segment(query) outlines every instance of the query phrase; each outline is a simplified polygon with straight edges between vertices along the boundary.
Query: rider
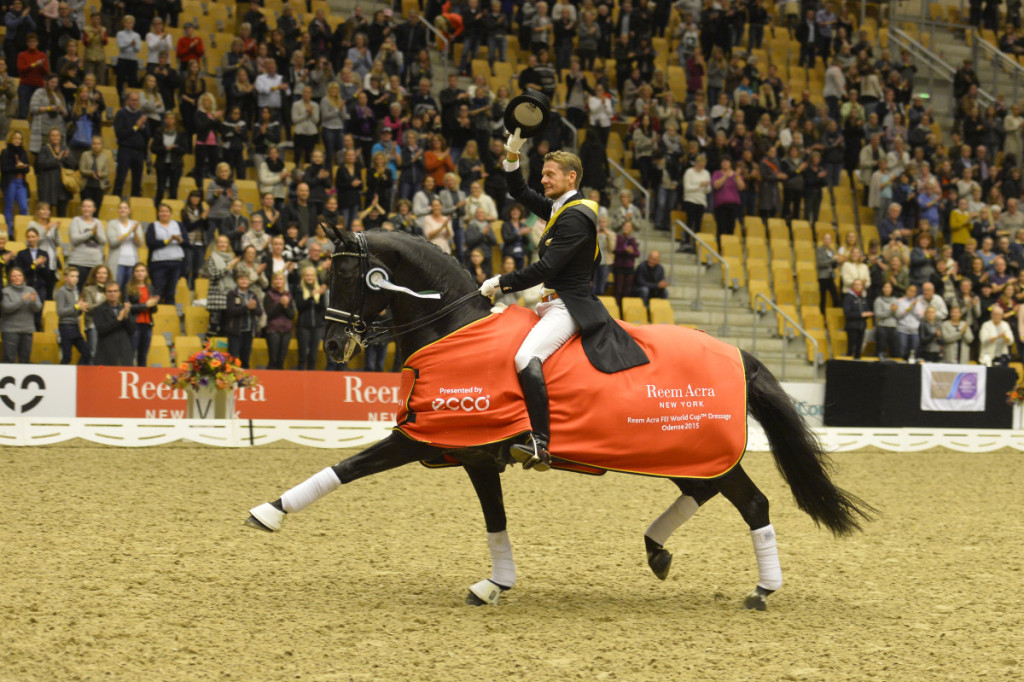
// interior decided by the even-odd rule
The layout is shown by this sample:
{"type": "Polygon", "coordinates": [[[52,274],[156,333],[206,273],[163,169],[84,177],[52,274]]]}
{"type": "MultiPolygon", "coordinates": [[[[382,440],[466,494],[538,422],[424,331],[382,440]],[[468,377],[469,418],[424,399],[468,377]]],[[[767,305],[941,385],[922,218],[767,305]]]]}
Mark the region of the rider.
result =
{"type": "Polygon", "coordinates": [[[509,193],[547,223],[538,247],[539,260],[522,270],[490,278],[481,285],[480,293],[486,296],[523,290],[542,283],[546,286],[537,309],[540,320],[527,335],[515,356],[515,364],[532,428],[532,437],[526,445],[512,445],[512,456],[525,467],[543,471],[550,467],[549,442],[549,405],[542,363],[576,332],[581,332],[584,351],[591,364],[601,372],[612,373],[650,362],[643,350],[612,318],[605,307],[592,293],[592,279],[600,258],[597,242],[597,203],[584,199],[578,188],[582,175],[581,159],[571,152],[557,151],[545,154],[541,181],[544,191],[542,195],[528,188],[520,171],[519,152],[524,142],[519,127],[507,139],[504,166],[509,193]]]}

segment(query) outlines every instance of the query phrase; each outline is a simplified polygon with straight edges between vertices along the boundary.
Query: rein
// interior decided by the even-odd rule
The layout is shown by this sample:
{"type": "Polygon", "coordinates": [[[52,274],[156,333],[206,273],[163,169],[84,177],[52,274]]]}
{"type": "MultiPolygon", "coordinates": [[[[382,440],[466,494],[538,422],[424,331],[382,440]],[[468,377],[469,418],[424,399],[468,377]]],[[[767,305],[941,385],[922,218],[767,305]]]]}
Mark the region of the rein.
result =
{"type": "MultiPolygon", "coordinates": [[[[325,319],[342,325],[347,336],[355,337],[358,343],[364,347],[386,337],[396,338],[422,328],[444,317],[471,300],[480,295],[478,291],[471,292],[421,318],[399,325],[388,324],[381,321],[366,321],[361,314],[330,307],[326,308],[325,319]]],[[[419,298],[439,300],[442,294],[436,292],[415,292],[407,288],[391,283],[388,278],[388,274],[383,268],[370,268],[369,256],[363,234],[357,232],[356,236],[359,252],[350,251],[334,252],[332,259],[340,257],[354,257],[359,259],[362,283],[358,310],[362,312],[365,302],[365,289],[369,288],[376,291],[381,289],[403,293],[419,298]]]]}

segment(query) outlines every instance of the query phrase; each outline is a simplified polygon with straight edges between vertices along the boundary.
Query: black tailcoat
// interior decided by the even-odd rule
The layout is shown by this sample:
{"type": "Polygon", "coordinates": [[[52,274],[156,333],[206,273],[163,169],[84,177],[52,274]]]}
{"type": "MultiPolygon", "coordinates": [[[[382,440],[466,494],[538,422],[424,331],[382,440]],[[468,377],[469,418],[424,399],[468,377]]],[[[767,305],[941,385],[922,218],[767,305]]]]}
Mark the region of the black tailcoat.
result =
{"type": "MultiPolygon", "coordinates": [[[[601,372],[612,373],[648,363],[649,359],[639,346],[610,315],[604,305],[592,292],[592,278],[600,259],[597,243],[596,214],[587,206],[580,204],[561,211],[554,222],[550,222],[553,201],[530,189],[518,169],[506,173],[509,193],[533,213],[549,223],[538,246],[539,260],[520,271],[500,276],[499,285],[503,293],[522,290],[541,284],[555,291],[563,301],[569,313],[580,326],[584,351],[591,364],[601,372]]],[[[584,198],[576,192],[566,203],[584,198]]]]}

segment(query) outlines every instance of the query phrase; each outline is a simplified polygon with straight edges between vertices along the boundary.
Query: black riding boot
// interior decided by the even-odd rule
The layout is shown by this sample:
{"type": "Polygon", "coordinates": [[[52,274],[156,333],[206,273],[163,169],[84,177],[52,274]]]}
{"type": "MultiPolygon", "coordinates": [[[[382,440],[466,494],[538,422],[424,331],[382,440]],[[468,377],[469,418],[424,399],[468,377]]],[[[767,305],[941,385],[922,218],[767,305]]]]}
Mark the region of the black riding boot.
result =
{"type": "Polygon", "coordinates": [[[510,449],[512,457],[523,465],[524,470],[532,468],[538,471],[547,471],[550,467],[550,455],[548,451],[549,435],[549,406],[548,395],[540,358],[533,358],[526,367],[517,374],[525,399],[527,411],[531,422],[532,436],[528,443],[513,445],[510,449]]]}

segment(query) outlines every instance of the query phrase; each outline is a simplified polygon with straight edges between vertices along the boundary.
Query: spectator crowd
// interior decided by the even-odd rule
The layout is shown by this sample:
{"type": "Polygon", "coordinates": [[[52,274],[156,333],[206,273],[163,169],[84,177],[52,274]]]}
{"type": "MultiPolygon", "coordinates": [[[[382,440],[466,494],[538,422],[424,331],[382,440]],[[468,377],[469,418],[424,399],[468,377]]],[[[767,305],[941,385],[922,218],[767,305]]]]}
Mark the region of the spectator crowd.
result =
{"type": "MultiPolygon", "coordinates": [[[[863,245],[857,232],[817,251],[822,302],[840,303],[832,280],[841,271],[852,351],[858,356],[869,319],[890,355],[933,357],[952,341],[945,327],[957,307],[961,343],[975,347],[966,356],[998,361],[1009,348],[984,345],[995,308],[1016,342],[1024,216],[1020,211],[1023,117],[1018,106],[982,99],[970,62],[955,73],[953,129],[943,130],[914,84],[916,68],[910,55],[881,49],[841,5],[825,2],[657,0],[653,2],[463,0],[364,14],[360,7],[343,20],[301,3],[239,5],[231,47],[214,51],[204,26],[185,20],[180,3],[148,0],[102,1],[93,12],[82,2],[0,0],[6,31],[0,63],[0,181],[8,236],[22,248],[3,251],[4,298],[0,321],[5,361],[25,361],[45,301],[56,300],[64,363],[78,347],[83,361],[145,364],[155,310],[175,302],[180,277],[209,311],[209,334],[228,336],[231,348],[247,361],[254,336],[266,337],[271,367],[282,367],[290,337],[298,338],[301,369],[316,366],[332,245],[322,225],[349,230],[384,229],[418,234],[459,260],[479,283],[500,269],[520,269],[532,260],[543,223],[508,196],[502,168],[505,106],[516,92],[531,86],[556,102],[549,126],[530,141],[524,165],[529,184],[537,188],[545,153],[578,144],[587,194],[602,201],[598,234],[603,258],[593,290],[616,296],[667,297],[668,282],[657,251],[641,254],[635,233],[638,228],[670,231],[675,211],[695,230],[709,214],[719,235],[732,234],[746,215],[818,223],[823,197],[840,183],[855,183],[875,212],[879,240],[863,245]],[[793,64],[819,76],[823,89],[791,89],[789,66],[769,57],[763,43],[778,34],[793,43],[793,64]],[[654,199],[649,214],[630,189],[614,193],[607,159],[623,160],[654,199]],[[438,66],[431,25],[449,39],[453,71],[438,66]],[[153,197],[153,211],[138,209],[143,192],[153,197]],[[21,215],[32,217],[23,233],[14,231],[21,215]]],[[[383,349],[372,349],[367,368],[383,369],[383,349]]]]}

